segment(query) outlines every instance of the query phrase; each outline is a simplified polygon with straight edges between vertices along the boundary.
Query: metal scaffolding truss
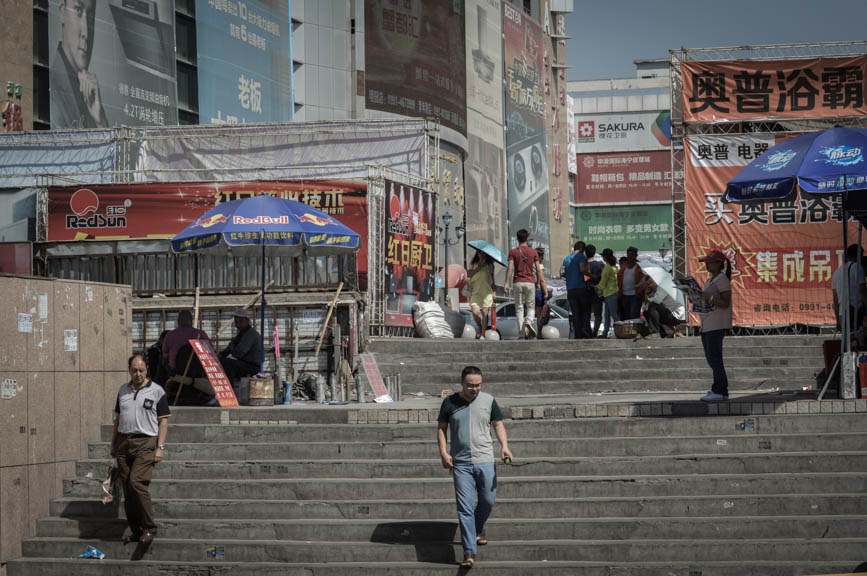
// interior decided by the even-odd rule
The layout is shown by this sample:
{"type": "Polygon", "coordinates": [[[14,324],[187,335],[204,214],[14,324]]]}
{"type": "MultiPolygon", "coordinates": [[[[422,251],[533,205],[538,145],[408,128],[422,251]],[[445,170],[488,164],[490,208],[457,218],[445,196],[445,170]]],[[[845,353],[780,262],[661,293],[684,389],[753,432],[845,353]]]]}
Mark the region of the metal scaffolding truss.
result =
{"type": "Polygon", "coordinates": [[[857,116],[829,118],[782,119],[760,118],[743,121],[693,122],[684,123],[682,65],[686,61],[701,61],[705,62],[739,60],[743,61],[782,60],[794,60],[816,58],[867,56],[867,41],[855,42],[840,42],[767,45],[670,50],[670,107],[671,115],[672,209],[673,233],[672,237],[673,271],[677,276],[687,275],[686,248],[685,155],[684,150],[685,138],[695,135],[776,134],[790,132],[805,132],[830,128],[838,124],[849,126],[867,128],[867,117],[857,116]]]}

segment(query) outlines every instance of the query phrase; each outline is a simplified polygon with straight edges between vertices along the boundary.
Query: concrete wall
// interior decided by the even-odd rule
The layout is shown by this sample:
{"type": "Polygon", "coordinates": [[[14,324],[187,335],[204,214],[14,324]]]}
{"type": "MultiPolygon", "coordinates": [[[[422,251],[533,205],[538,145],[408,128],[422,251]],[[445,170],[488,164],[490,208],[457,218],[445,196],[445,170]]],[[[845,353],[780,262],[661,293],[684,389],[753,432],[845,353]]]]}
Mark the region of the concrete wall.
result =
{"type": "Polygon", "coordinates": [[[131,288],[125,286],[8,276],[0,276],[0,381],[3,390],[0,399],[0,502],[0,564],[21,554],[21,539],[35,534],[36,519],[48,515],[50,499],[61,496],[63,479],[74,475],[76,460],[87,458],[87,443],[99,439],[99,425],[110,423],[117,388],[127,379],[127,361],[131,348],[131,288]]]}
{"type": "MultiPolygon", "coordinates": [[[[6,94],[6,82],[13,81],[23,86],[22,98],[10,99],[22,107],[23,125],[24,130],[32,130],[33,92],[33,0],[3,0],[2,5],[3,11],[0,20],[0,111],[9,99],[6,94]]],[[[4,129],[0,121],[0,131],[4,129]]]]}

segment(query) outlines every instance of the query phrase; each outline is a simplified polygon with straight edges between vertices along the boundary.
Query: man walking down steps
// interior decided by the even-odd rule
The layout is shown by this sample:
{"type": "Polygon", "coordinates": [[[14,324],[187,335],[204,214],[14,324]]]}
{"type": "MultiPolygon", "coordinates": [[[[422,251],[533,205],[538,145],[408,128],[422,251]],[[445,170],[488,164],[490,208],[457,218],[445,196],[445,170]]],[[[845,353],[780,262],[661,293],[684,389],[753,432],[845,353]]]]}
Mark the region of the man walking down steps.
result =
{"type": "Polygon", "coordinates": [[[462,568],[473,568],[478,545],[488,544],[484,534],[484,527],[494,505],[497,486],[495,463],[490,429],[493,425],[501,450],[501,458],[506,464],[511,462],[512,454],[509,449],[502,413],[496,401],[490,394],[481,392],[482,382],[482,371],[474,366],[466,366],[461,373],[461,391],[443,399],[438,419],[437,438],[443,467],[452,471],[454,483],[463,551],[462,568]],[[446,433],[448,429],[451,437],[449,451],[446,445],[446,433]],[[475,498],[478,491],[478,506],[475,498]]]}

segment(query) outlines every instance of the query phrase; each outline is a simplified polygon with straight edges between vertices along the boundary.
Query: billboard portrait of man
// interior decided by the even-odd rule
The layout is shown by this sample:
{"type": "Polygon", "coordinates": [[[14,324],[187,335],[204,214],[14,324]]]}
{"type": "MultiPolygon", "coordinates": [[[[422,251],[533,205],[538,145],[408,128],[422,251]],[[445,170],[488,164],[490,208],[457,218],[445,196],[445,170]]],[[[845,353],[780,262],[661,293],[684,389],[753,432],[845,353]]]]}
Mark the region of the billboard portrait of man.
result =
{"type": "Polygon", "coordinates": [[[95,74],[89,69],[93,48],[95,28],[95,0],[60,0],[58,7],[61,35],[50,70],[51,102],[51,112],[52,124],[61,127],[85,128],[108,127],[108,122],[102,102],[99,82],[95,74]]]}
{"type": "Polygon", "coordinates": [[[135,126],[146,125],[162,126],[178,124],[173,0],[49,0],[48,25],[49,46],[53,49],[49,78],[50,98],[50,123],[52,129],[75,129],[104,128],[121,125],[135,126]]]}

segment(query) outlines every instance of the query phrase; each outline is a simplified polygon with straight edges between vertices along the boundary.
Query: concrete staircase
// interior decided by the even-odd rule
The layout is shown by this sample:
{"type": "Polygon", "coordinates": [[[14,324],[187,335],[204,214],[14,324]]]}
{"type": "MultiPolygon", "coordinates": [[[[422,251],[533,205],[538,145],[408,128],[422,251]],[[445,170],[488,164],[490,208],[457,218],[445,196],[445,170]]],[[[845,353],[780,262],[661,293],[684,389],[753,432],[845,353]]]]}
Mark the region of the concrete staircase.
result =
{"type": "MultiPolygon", "coordinates": [[[[589,576],[793,576],[855,571],[867,558],[867,403],[862,401],[797,402],[803,413],[755,413],[737,416],[577,418],[539,409],[537,419],[506,420],[515,462],[499,466],[499,497],[474,572],[511,576],[542,574],[589,576]]],[[[23,541],[23,557],[7,564],[8,576],[133,576],[159,574],[267,576],[276,575],[454,575],[461,555],[451,476],[438,465],[433,423],[360,424],[358,407],[291,406],[269,408],[177,408],[171,420],[167,460],[158,466],[151,489],[161,533],[146,552],[120,540],[127,533],[122,507],[101,505],[99,482],[109,463],[108,426],[64,486],[64,497],[51,503],[51,516],[38,521],[36,537],[23,541]],[[91,544],[107,554],[103,561],[76,559],[91,544]]],[[[401,367],[405,391],[451,388],[461,364],[469,359],[486,369],[486,388],[500,394],[536,383],[567,393],[623,384],[615,379],[596,384],[589,371],[609,359],[614,364],[657,361],[659,389],[687,380],[703,391],[709,379],[694,340],[666,342],[520,343],[428,342],[374,343],[381,368],[401,367]],[[549,363],[560,361],[571,376],[566,384],[548,376],[549,363]]],[[[821,348],[815,338],[727,339],[726,352],[731,368],[747,357],[768,368],[750,368],[747,360],[733,386],[742,385],[757,370],[787,389],[813,383],[813,372],[821,366],[821,348]],[[792,370],[785,378],[777,374],[784,366],[792,370]]],[[[364,406],[364,411],[409,412],[428,418],[438,401],[430,399],[364,406]]]]}
{"type": "MultiPolygon", "coordinates": [[[[489,574],[652,575],[795,575],[853,571],[867,556],[867,414],[766,415],[745,417],[663,418],[613,418],[507,421],[515,460],[512,466],[500,465],[498,502],[487,531],[492,544],[482,548],[476,570],[489,574]]],[[[9,576],[183,574],[290,575],[454,574],[460,551],[450,475],[438,466],[432,424],[344,425],[347,410],[287,408],[284,415],[297,423],[241,424],[257,416],[258,410],[178,409],[173,417],[167,461],[158,466],[152,489],[161,532],[146,553],[119,540],[126,531],[121,509],[99,503],[99,480],[109,462],[106,441],[91,444],[89,460],[78,462],[76,477],[65,481],[65,496],[51,503],[52,516],[38,521],[38,536],[23,542],[24,557],[7,565],[9,576]],[[75,559],[90,543],[107,554],[103,561],[75,559]]]]}
{"type": "MultiPolygon", "coordinates": [[[[455,388],[461,369],[468,364],[478,365],[484,372],[485,390],[497,396],[554,395],[611,392],[703,392],[709,390],[712,379],[699,338],[688,338],[644,340],[596,340],[580,342],[564,340],[540,341],[502,341],[395,339],[376,340],[370,345],[383,375],[400,373],[403,393],[439,396],[443,389],[455,388]]],[[[816,384],[815,375],[823,369],[822,340],[828,337],[810,336],[727,337],[724,344],[724,355],[731,391],[799,390],[816,384]]]]}

